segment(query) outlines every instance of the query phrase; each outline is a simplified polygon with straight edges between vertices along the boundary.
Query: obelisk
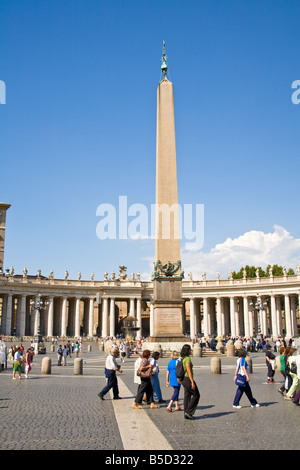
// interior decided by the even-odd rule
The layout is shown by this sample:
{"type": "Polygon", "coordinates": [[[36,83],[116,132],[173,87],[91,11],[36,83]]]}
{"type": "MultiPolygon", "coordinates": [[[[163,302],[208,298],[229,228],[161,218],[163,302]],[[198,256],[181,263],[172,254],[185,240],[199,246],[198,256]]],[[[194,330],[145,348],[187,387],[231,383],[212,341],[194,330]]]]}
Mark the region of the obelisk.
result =
{"type": "Polygon", "coordinates": [[[186,340],[183,334],[182,316],[182,283],[183,273],[181,269],[180,248],[179,216],[177,182],[174,106],[173,85],[167,78],[167,68],[164,42],[161,69],[163,73],[163,80],[158,84],[157,97],[156,176],[156,228],[154,272],[152,276],[153,284],[153,313],[154,317],[153,328],[153,334],[150,338],[150,342],[174,342],[186,340]]]}
{"type": "Polygon", "coordinates": [[[1,267],[4,271],[4,258],[5,240],[6,220],[6,214],[7,210],[12,206],[10,204],[2,203],[0,201],[0,269],[1,267]]]}

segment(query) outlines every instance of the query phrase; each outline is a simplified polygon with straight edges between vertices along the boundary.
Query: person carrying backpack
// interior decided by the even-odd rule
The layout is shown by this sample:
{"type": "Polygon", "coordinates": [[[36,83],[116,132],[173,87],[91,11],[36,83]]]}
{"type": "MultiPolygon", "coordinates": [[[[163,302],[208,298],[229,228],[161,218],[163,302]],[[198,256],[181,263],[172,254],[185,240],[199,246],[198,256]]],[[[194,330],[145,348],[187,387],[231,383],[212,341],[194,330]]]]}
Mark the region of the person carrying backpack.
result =
{"type": "Polygon", "coordinates": [[[185,372],[183,380],[181,382],[184,388],[184,419],[194,419],[194,415],[200,398],[200,393],[197,386],[196,382],[194,380],[193,370],[193,366],[192,362],[190,358],[191,351],[191,347],[189,344],[185,344],[182,348],[180,353],[182,360],[182,364],[185,372]]]}

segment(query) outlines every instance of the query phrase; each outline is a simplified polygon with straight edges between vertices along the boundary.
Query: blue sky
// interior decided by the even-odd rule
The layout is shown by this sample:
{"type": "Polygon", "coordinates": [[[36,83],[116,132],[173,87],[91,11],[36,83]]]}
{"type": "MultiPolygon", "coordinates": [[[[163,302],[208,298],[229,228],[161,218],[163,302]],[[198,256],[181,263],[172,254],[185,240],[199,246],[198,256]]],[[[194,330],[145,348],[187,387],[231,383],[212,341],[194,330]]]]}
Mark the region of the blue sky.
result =
{"type": "Polygon", "coordinates": [[[32,1],[2,0],[0,6],[0,79],[6,83],[6,105],[0,105],[1,201],[12,204],[7,215],[5,266],[19,272],[26,266],[30,274],[36,274],[38,268],[47,276],[52,268],[56,277],[63,277],[66,268],[73,279],[79,271],[86,280],[94,271],[96,280],[102,280],[104,272],[118,271],[118,265],[127,265],[128,273],[141,271],[143,280],[149,275],[154,257],[154,240],[98,240],[96,208],[104,202],[118,206],[119,195],[127,195],[128,204],[141,203],[148,207],[155,202],[156,92],[161,76],[160,70],[163,39],[168,57],[168,77],[174,85],[179,204],[205,204],[204,246],[199,252],[188,252],[182,240],[183,268],[198,278],[204,270],[211,278],[218,270],[225,279],[231,269],[238,269],[245,263],[265,266],[268,262],[281,264],[294,268],[300,263],[299,180],[299,140],[300,106],[292,103],[292,82],[300,79],[300,3],[296,1],[217,1],[70,0],[32,1]]]}

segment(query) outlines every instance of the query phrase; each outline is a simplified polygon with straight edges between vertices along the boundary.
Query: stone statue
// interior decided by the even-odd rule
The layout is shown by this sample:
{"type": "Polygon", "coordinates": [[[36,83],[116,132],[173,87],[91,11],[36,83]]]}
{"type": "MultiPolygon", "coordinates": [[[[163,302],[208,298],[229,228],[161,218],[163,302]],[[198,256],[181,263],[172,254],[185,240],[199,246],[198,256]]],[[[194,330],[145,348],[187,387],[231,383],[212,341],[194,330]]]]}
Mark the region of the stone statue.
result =
{"type": "Polygon", "coordinates": [[[140,281],[140,277],[141,273],[140,272],[136,274],[136,277],[138,281],[140,281]]]}
{"type": "Polygon", "coordinates": [[[54,273],[52,268],[49,275],[49,279],[53,279],[54,277],[54,273]]]}
{"type": "Polygon", "coordinates": [[[205,271],[202,275],[202,280],[205,281],[206,279],[206,275],[205,271]]]}
{"type": "Polygon", "coordinates": [[[105,272],[104,275],[104,280],[108,280],[108,272],[105,272]]]}
{"type": "Polygon", "coordinates": [[[300,268],[299,264],[296,268],[297,272],[297,275],[300,275],[300,268]]]}
{"type": "Polygon", "coordinates": [[[193,274],[192,273],[188,273],[189,279],[191,282],[193,279],[193,274]]]}
{"type": "Polygon", "coordinates": [[[91,275],[91,281],[94,281],[94,272],[92,272],[91,275]]]}
{"type": "Polygon", "coordinates": [[[216,280],[220,280],[220,274],[218,271],[216,275],[216,280]]]}
{"type": "Polygon", "coordinates": [[[118,279],[121,280],[125,280],[129,279],[127,277],[126,269],[127,271],[127,266],[121,265],[123,266],[119,266],[119,272],[118,279]]]}
{"type": "Polygon", "coordinates": [[[78,280],[81,280],[81,273],[79,270],[78,275],[78,280]]]}
{"type": "Polygon", "coordinates": [[[65,275],[64,279],[67,280],[69,275],[68,271],[66,269],[65,274],[65,275]]]}
{"type": "Polygon", "coordinates": [[[23,269],[23,277],[27,277],[27,275],[28,271],[26,267],[23,269]]]}

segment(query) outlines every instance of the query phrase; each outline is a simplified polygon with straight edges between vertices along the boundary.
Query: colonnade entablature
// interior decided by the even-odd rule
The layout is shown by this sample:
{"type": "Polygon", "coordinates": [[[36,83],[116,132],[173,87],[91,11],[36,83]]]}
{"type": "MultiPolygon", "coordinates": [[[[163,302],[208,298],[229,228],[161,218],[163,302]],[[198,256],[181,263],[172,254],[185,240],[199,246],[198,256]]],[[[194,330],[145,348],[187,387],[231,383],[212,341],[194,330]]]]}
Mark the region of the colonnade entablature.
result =
{"type": "MultiPolygon", "coordinates": [[[[120,323],[123,317],[130,314],[135,316],[140,329],[138,336],[150,336],[153,328],[153,311],[152,307],[153,281],[141,281],[140,276],[132,274],[130,280],[126,274],[126,267],[121,267],[119,276],[108,279],[107,272],[102,281],[97,281],[92,275],[90,280],[82,280],[80,275],[77,280],[71,280],[67,274],[64,279],[55,279],[53,275],[47,278],[40,275],[30,276],[25,269],[22,275],[15,275],[13,271],[0,274],[0,333],[8,336],[15,334],[21,337],[35,334],[36,324],[40,325],[42,335],[46,337],[55,336],[109,336],[114,337],[120,333],[120,323]],[[34,307],[39,298],[47,300],[47,308],[38,310],[34,307]],[[36,316],[41,315],[38,322],[36,316]]],[[[182,280],[182,289],[184,304],[182,315],[185,332],[192,337],[203,335],[207,337],[216,336],[245,336],[249,337],[260,334],[276,337],[283,335],[292,337],[299,333],[300,273],[297,269],[297,275],[276,277],[233,279],[222,280],[217,276],[217,280],[193,280],[190,274],[188,280],[182,280]]]]}

